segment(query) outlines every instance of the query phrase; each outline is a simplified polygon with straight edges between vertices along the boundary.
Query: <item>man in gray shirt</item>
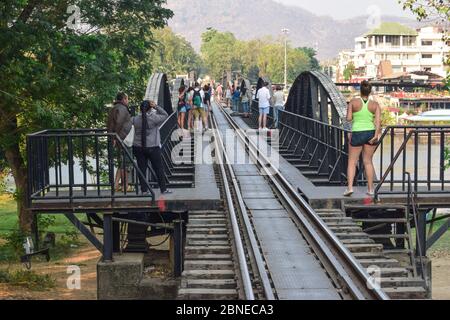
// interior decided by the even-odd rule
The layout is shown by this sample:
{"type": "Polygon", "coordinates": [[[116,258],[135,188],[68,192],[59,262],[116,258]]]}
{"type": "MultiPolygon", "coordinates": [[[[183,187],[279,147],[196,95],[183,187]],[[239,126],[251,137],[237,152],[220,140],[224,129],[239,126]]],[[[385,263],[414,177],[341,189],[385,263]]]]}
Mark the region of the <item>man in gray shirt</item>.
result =
{"type": "MultiPolygon", "coordinates": [[[[131,131],[132,125],[131,116],[128,107],[128,96],[123,92],[118,93],[113,107],[108,114],[107,127],[108,133],[116,133],[123,141],[131,131]]],[[[125,190],[128,186],[127,171],[127,166],[129,166],[130,162],[123,150],[115,139],[113,143],[117,150],[118,156],[118,169],[116,174],[115,185],[116,191],[121,191],[125,192],[125,190]]]]}
{"type": "Polygon", "coordinates": [[[116,133],[123,141],[129,133],[132,127],[131,116],[128,107],[128,96],[124,93],[118,93],[113,107],[110,111],[108,117],[107,125],[108,133],[116,133]]]}

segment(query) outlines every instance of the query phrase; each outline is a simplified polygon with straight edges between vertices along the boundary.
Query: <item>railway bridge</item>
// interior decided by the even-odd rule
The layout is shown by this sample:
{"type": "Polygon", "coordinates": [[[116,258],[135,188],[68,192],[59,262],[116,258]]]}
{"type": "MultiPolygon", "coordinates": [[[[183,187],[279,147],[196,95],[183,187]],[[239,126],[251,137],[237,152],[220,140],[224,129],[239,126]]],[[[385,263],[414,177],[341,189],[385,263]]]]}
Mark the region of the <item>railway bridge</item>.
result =
{"type": "MultiPolygon", "coordinates": [[[[29,185],[28,196],[30,210],[35,214],[64,214],[103,255],[98,267],[99,299],[133,298],[138,299],[199,299],[294,300],[355,299],[359,300],[422,299],[431,298],[431,263],[426,252],[450,227],[450,215],[437,214],[440,208],[450,208],[450,173],[444,169],[445,152],[450,136],[450,127],[386,127],[377,152],[377,186],[375,198],[365,195],[365,180],[362,161],[358,168],[355,193],[352,198],[344,198],[348,152],[348,126],[345,120],[347,103],[338,89],[324,73],[313,71],[300,74],[292,86],[277,130],[262,133],[255,130],[258,102],[253,100],[251,117],[227,109],[221,101],[215,100],[208,118],[213,131],[181,133],[177,126],[176,91],[185,82],[178,78],[171,89],[165,74],[154,74],[149,81],[146,96],[165,108],[170,115],[161,128],[163,162],[167,183],[174,193],[163,197],[159,194],[151,165],[148,176],[138,168],[132,154],[118,136],[99,129],[48,130],[27,136],[29,185]],[[160,237],[166,240],[173,280],[159,284],[145,276],[144,268],[156,258],[148,253],[160,237]],[[116,191],[115,180],[118,167],[129,171],[129,181],[116,191]],[[139,193],[138,177],[143,178],[151,191],[150,195],[139,193]],[[438,228],[434,227],[438,221],[446,221],[438,228]]],[[[251,90],[249,80],[239,78],[239,85],[251,90]]],[[[259,79],[255,89],[260,89],[265,79],[259,79]]]]}

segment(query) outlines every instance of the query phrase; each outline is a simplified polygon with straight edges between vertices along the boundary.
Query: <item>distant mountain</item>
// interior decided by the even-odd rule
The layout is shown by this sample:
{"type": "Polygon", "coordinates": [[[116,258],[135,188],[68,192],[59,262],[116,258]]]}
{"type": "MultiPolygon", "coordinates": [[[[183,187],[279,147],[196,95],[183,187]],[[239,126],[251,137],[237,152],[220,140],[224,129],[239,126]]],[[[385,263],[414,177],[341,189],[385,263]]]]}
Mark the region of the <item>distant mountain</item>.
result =
{"type": "MultiPolygon", "coordinates": [[[[201,34],[209,27],[222,31],[229,31],[234,33],[237,38],[247,40],[262,37],[269,35],[277,37],[281,34],[281,28],[290,28],[290,41],[296,46],[306,46],[318,49],[318,55],[320,59],[336,58],[340,50],[354,48],[354,38],[368,31],[366,24],[367,18],[363,16],[347,20],[337,20],[327,16],[318,16],[308,11],[298,7],[283,5],[272,0],[168,0],[167,7],[173,10],[175,15],[169,22],[169,26],[177,33],[182,34],[198,51],[201,44],[201,34]]],[[[411,19],[389,16],[382,16],[382,21],[399,22],[411,26],[418,26],[417,22],[411,19]]]]}

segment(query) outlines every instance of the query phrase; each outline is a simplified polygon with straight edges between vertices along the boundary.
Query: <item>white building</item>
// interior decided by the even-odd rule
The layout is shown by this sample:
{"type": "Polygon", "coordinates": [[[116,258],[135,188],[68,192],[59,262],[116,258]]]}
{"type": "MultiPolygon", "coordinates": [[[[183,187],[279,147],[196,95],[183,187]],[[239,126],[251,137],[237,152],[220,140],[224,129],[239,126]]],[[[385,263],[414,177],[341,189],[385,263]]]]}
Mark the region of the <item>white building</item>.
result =
{"type": "Polygon", "coordinates": [[[443,42],[444,34],[443,30],[437,27],[426,27],[416,30],[397,23],[382,23],[379,27],[362,36],[355,39],[355,48],[351,51],[344,51],[340,53],[339,62],[339,69],[341,74],[350,61],[354,64],[357,71],[356,77],[372,79],[390,74],[379,75],[381,62],[386,66],[386,64],[393,74],[400,73],[407,73],[415,71],[427,71],[445,77],[447,68],[444,64],[444,60],[450,51],[449,43],[443,42]]]}

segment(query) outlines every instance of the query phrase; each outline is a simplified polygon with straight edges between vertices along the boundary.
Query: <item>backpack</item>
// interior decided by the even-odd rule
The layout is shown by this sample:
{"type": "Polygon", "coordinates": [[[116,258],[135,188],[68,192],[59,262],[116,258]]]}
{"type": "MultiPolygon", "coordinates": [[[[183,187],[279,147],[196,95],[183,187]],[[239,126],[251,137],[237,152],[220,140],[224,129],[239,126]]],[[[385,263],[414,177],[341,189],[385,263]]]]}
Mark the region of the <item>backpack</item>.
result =
{"type": "Polygon", "coordinates": [[[200,90],[194,90],[193,99],[193,105],[197,107],[201,107],[202,103],[202,99],[201,97],[200,90]]]}

